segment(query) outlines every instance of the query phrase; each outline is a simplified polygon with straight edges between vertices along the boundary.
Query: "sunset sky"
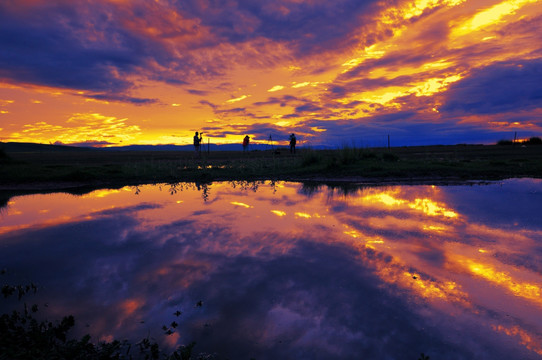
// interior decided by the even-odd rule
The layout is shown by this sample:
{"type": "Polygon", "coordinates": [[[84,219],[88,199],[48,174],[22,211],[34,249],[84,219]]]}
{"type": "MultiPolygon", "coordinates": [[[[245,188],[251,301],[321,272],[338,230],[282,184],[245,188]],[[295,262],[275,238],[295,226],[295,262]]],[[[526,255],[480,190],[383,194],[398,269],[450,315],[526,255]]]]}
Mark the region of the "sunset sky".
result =
{"type": "Polygon", "coordinates": [[[132,1],[128,0],[1,0],[0,5],[0,142],[14,141],[102,146],[140,144],[190,144],[194,131],[201,131],[213,144],[240,143],[247,133],[255,143],[266,143],[269,138],[286,143],[289,134],[295,132],[302,146],[385,146],[389,134],[393,146],[470,143],[494,143],[504,138],[542,136],[542,0],[177,0],[132,1]]]}

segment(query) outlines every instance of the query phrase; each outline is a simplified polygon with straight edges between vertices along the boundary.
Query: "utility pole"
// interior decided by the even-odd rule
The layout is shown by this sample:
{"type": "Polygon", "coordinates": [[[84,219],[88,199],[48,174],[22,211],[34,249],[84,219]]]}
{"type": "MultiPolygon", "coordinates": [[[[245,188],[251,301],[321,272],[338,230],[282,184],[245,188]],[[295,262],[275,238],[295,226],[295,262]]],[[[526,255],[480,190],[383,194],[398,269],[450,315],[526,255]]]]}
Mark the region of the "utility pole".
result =
{"type": "Polygon", "coordinates": [[[271,146],[271,150],[274,151],[274,147],[273,143],[272,136],[270,133],[268,140],[268,147],[269,145],[271,146]]]}

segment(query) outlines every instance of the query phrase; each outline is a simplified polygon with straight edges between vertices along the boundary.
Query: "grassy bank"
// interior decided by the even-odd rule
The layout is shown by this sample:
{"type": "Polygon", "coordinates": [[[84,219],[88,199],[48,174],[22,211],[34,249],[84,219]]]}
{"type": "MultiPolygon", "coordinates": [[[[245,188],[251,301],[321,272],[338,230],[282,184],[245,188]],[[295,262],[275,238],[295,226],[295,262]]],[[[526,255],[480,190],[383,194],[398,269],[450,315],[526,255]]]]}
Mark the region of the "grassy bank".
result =
{"type": "Polygon", "coordinates": [[[299,149],[297,154],[292,155],[285,149],[277,151],[231,152],[216,152],[196,154],[185,151],[116,151],[84,150],[2,152],[0,159],[0,187],[4,189],[70,186],[100,186],[162,182],[207,182],[225,180],[301,180],[326,181],[343,180],[372,182],[387,181],[408,182],[423,181],[492,180],[516,177],[529,177],[542,178],[542,145],[523,146],[503,145],[456,145],[446,146],[405,147],[388,149],[365,149],[346,146],[336,150],[325,150],[299,149]]]}

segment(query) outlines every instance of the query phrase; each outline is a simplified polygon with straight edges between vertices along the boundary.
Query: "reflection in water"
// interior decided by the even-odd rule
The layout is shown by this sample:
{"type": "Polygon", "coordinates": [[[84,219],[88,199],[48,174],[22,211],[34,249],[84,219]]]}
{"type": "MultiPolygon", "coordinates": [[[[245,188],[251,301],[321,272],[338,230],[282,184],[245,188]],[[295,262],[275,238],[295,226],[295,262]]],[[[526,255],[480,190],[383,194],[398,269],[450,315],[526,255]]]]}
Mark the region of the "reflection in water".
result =
{"type": "Polygon", "coordinates": [[[72,314],[79,320],[79,334],[89,332],[98,339],[157,337],[163,336],[161,326],[176,320],[180,327],[164,341],[171,346],[197,341],[196,350],[216,354],[221,358],[298,358],[302,359],[355,358],[417,359],[422,351],[437,359],[535,359],[542,356],[542,224],[539,219],[542,208],[542,181],[525,179],[480,186],[399,186],[344,190],[291,183],[221,183],[202,185],[182,184],[95,191],[79,197],[62,194],[13,197],[0,217],[0,267],[9,269],[9,281],[24,283],[32,281],[41,285],[37,302],[48,303],[49,316],[72,314]]]}

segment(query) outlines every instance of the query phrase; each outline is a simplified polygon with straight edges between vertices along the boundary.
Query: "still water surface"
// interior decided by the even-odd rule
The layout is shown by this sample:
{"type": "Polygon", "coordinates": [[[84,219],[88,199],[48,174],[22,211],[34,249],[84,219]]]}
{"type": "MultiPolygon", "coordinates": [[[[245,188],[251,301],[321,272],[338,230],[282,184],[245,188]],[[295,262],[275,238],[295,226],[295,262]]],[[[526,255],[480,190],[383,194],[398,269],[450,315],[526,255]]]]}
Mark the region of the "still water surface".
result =
{"type": "MultiPolygon", "coordinates": [[[[196,341],[195,352],[215,353],[218,358],[243,359],[418,359],[422,351],[433,359],[540,359],[542,354],[542,180],[518,179],[484,185],[371,187],[346,191],[323,186],[316,188],[297,183],[215,183],[200,188],[190,184],[131,187],[114,190],[100,190],[81,196],[54,194],[14,197],[0,213],[0,267],[9,270],[1,281],[39,284],[40,290],[27,301],[42,304],[50,319],[73,313],[78,325],[75,334],[90,333],[95,340],[140,339],[149,335],[169,347],[196,341]],[[161,327],[175,321],[180,324],[173,335],[165,336],[161,327]]],[[[0,302],[0,310],[6,310],[7,304],[0,302]]]]}

